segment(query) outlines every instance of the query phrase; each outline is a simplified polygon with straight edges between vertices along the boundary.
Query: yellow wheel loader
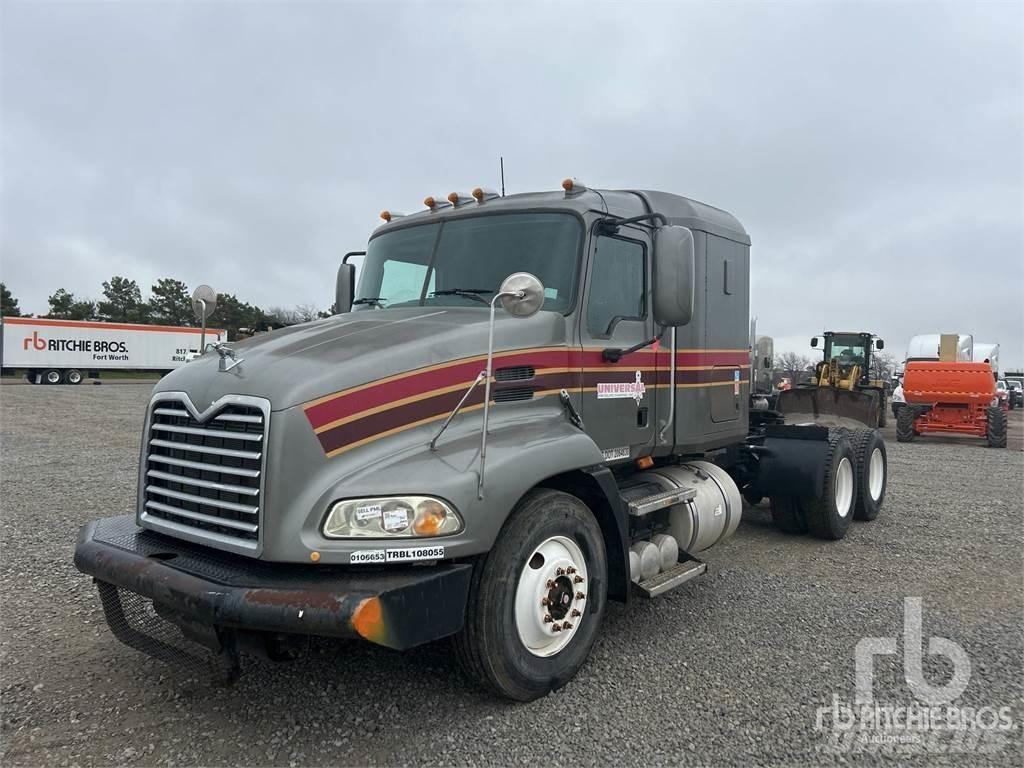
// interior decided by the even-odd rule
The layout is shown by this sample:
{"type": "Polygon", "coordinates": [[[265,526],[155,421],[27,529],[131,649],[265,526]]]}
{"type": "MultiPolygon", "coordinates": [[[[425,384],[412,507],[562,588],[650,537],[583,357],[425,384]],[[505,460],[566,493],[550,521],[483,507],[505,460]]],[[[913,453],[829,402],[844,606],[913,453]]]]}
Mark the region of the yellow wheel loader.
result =
{"type": "MultiPolygon", "coordinates": [[[[870,378],[872,350],[884,350],[884,341],[867,332],[830,332],[823,333],[824,349],[823,359],[816,367],[810,382],[779,393],[777,408],[789,423],[815,422],[825,425],[856,427],[866,425],[873,427],[884,427],[886,423],[886,386],[884,381],[870,378]]],[[[819,336],[811,339],[811,347],[818,347],[819,336]]]]}

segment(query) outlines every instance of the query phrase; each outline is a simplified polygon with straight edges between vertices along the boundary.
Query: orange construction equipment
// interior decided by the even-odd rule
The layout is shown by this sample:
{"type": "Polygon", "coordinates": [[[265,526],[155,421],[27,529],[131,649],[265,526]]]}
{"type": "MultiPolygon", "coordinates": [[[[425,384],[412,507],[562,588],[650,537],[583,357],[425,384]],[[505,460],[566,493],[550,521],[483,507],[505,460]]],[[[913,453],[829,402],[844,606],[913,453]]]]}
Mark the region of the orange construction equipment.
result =
{"type": "Polygon", "coordinates": [[[986,438],[990,447],[1006,447],[1006,415],[998,405],[993,405],[996,395],[991,366],[985,363],[934,361],[915,361],[907,363],[902,387],[907,406],[900,411],[897,424],[897,440],[908,443],[920,434],[937,432],[967,434],[986,438]]]}

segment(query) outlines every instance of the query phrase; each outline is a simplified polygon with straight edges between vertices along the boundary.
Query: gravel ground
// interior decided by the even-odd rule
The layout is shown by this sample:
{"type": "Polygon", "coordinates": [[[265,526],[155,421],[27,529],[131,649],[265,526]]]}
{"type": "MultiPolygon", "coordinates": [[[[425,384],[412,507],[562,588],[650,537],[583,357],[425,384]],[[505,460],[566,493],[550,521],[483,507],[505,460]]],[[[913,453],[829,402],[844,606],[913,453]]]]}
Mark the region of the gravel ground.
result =
{"type": "MultiPolygon", "coordinates": [[[[749,509],[735,538],[708,553],[710,574],[656,600],[611,606],[591,661],[565,689],[530,705],[512,705],[491,699],[462,680],[443,642],[400,654],[357,642],[313,642],[306,657],[288,665],[253,665],[232,689],[198,684],[116,642],[105,628],[93,586],[71,566],[77,526],[92,518],[131,511],[146,385],[68,388],[3,387],[2,394],[2,667],[3,765],[24,765],[631,764],[739,765],[916,762],[963,765],[1020,765],[1024,677],[1022,546],[1024,455],[1017,450],[989,450],[972,441],[922,441],[906,446],[889,439],[890,485],[883,515],[872,524],[857,524],[844,541],[832,543],[782,535],[771,527],[765,505],[749,509]],[[967,650],[972,674],[960,704],[1012,708],[1015,730],[962,744],[969,751],[953,754],[868,747],[847,755],[833,751],[831,729],[815,730],[818,708],[854,698],[854,646],[865,636],[901,636],[904,597],[923,598],[925,636],[948,637],[967,650]]],[[[878,703],[906,705],[912,702],[899,655],[877,658],[874,694],[878,703]]],[[[944,658],[926,655],[925,675],[938,686],[953,672],[944,658]]],[[[1010,419],[1019,442],[1022,425],[1019,410],[1010,419]]]]}

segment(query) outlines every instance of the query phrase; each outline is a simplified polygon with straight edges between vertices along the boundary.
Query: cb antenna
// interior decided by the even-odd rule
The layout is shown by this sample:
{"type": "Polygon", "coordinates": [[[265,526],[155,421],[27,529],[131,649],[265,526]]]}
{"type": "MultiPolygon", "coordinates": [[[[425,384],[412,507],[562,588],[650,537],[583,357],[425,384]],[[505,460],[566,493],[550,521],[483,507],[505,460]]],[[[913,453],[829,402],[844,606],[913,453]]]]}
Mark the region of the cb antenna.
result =
{"type": "Polygon", "coordinates": [[[500,162],[501,189],[502,198],[505,196],[505,182],[504,177],[503,156],[500,156],[499,160],[500,162]]]}

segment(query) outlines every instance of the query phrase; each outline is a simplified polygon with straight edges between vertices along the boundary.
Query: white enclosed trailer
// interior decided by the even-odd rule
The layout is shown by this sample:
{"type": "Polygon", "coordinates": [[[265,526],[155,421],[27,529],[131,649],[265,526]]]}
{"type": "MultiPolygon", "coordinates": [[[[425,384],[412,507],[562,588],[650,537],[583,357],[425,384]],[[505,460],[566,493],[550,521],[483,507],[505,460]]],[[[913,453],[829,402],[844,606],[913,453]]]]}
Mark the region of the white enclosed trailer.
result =
{"type": "MultiPolygon", "coordinates": [[[[180,367],[200,351],[202,332],[200,328],[60,320],[37,318],[8,317],[2,319],[2,349],[0,356],[3,369],[25,369],[29,382],[53,384],[63,383],[77,384],[88,374],[95,374],[101,371],[123,371],[136,370],[166,372],[180,367]]],[[[219,329],[206,329],[206,343],[226,341],[226,331],[219,329]]]]}

